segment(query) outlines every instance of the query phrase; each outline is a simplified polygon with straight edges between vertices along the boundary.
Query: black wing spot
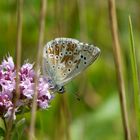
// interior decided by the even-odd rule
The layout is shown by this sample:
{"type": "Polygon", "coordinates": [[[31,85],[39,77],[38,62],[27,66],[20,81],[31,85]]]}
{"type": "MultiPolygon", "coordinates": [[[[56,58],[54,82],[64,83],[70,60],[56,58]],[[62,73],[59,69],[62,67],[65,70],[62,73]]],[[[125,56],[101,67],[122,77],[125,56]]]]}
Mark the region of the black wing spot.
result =
{"type": "Polygon", "coordinates": [[[73,52],[69,51],[69,55],[72,55],[72,53],[73,52]]]}
{"type": "Polygon", "coordinates": [[[55,57],[58,61],[59,57],[57,54],[55,57]]]}
{"type": "Polygon", "coordinates": [[[71,65],[72,63],[71,59],[70,61],[69,59],[68,64],[71,65]]]}
{"type": "Polygon", "coordinates": [[[92,48],[89,48],[90,51],[92,51],[92,48]]]}

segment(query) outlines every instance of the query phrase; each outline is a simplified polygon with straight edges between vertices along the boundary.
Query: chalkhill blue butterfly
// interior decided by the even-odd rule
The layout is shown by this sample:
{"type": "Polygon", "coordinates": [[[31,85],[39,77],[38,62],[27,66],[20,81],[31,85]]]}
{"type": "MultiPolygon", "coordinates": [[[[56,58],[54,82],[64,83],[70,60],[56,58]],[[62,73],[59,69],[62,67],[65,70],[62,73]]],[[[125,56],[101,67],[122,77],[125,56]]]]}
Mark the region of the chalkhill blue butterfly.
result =
{"type": "Polygon", "coordinates": [[[81,42],[78,41],[78,40],[70,38],[56,38],[56,39],[49,41],[45,46],[43,52],[43,74],[51,79],[52,83],[52,84],[57,92],[62,93],[64,92],[64,88],[63,86],[73,79],[73,78],[79,74],[84,70],[96,60],[100,53],[100,49],[94,45],[81,42]]]}

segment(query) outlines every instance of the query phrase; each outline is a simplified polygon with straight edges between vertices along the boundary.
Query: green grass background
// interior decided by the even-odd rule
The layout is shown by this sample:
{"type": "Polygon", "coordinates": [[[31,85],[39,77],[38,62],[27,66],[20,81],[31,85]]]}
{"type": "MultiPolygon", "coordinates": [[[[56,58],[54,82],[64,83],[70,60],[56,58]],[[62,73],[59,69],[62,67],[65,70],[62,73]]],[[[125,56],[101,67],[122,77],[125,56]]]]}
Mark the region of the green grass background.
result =
{"type": "MultiPolygon", "coordinates": [[[[45,35],[44,44],[48,41],[57,37],[68,37],[75,38],[81,41],[96,44],[101,50],[101,54],[98,60],[85,71],[82,73],[75,79],[66,86],[66,93],[62,95],[57,94],[51,104],[49,109],[45,111],[37,111],[36,130],[36,137],[40,140],[61,140],[66,139],[67,134],[71,140],[124,140],[124,135],[123,131],[117,84],[116,79],[116,72],[113,58],[112,47],[112,39],[111,35],[108,11],[108,2],[101,0],[58,0],[47,0],[47,10],[45,30],[44,31],[45,35]],[[75,94],[80,95],[80,101],[77,100],[75,94]]],[[[136,0],[117,0],[116,2],[119,36],[122,51],[126,90],[127,104],[132,136],[134,137],[135,129],[134,101],[132,83],[132,73],[131,68],[129,46],[130,48],[129,32],[128,15],[131,15],[132,19],[134,33],[134,37],[136,49],[136,57],[138,55],[140,50],[138,46],[140,46],[140,42],[139,38],[140,34],[140,1],[136,0]]],[[[24,0],[23,16],[22,59],[22,65],[27,58],[31,63],[35,61],[35,56],[37,56],[38,28],[39,30],[39,15],[40,1],[30,0],[24,0]]],[[[15,58],[16,36],[16,0],[4,0],[0,2],[0,59],[1,61],[8,53],[15,58]]],[[[25,123],[19,126],[17,130],[14,130],[14,139],[27,139],[30,120],[30,113],[24,115],[25,119],[25,123]]],[[[139,57],[137,57],[138,69],[140,67],[139,63],[140,61],[139,57]]],[[[22,115],[17,117],[17,121],[24,117],[22,115]]]]}

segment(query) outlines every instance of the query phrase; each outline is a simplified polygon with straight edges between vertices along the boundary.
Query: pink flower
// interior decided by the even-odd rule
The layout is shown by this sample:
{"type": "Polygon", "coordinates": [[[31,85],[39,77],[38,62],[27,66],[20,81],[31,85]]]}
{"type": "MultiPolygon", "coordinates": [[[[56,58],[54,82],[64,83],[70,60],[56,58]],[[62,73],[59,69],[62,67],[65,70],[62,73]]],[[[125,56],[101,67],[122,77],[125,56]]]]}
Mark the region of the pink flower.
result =
{"type": "Polygon", "coordinates": [[[1,94],[0,97],[0,116],[5,116],[5,114],[10,110],[8,109],[13,107],[13,103],[12,102],[8,96],[9,95],[5,95],[1,94]]]}
{"type": "Polygon", "coordinates": [[[25,79],[25,80],[20,82],[21,94],[22,94],[27,98],[32,99],[33,98],[34,90],[34,83],[31,82],[30,79],[25,79]]]}
{"type": "Polygon", "coordinates": [[[39,78],[38,93],[38,101],[37,99],[38,103],[38,106],[43,109],[48,108],[49,107],[48,103],[50,103],[47,101],[51,100],[52,96],[49,91],[49,87],[48,80],[42,77],[40,78],[39,78]]]}
{"type": "Polygon", "coordinates": [[[23,65],[20,70],[20,73],[19,73],[21,81],[23,81],[27,79],[27,78],[32,82],[33,82],[35,74],[34,70],[33,69],[33,64],[27,63],[23,65]]]}
{"type": "MultiPolygon", "coordinates": [[[[13,99],[15,95],[16,87],[16,71],[13,59],[10,55],[7,59],[3,60],[2,64],[0,66],[0,116],[2,116],[8,118],[10,117],[12,109],[13,109],[13,99]]],[[[35,72],[33,68],[33,64],[27,63],[25,63],[21,68],[19,72],[20,81],[19,85],[20,89],[20,97],[17,102],[16,105],[15,114],[16,116],[16,112],[20,112],[20,109],[26,107],[26,106],[31,107],[32,102],[34,93],[35,85],[35,72]]],[[[50,83],[47,79],[40,75],[38,83],[38,95],[37,100],[38,108],[41,109],[47,109],[49,106],[50,101],[52,98],[52,96],[49,90],[52,88],[49,83],[50,83]]]]}
{"type": "Polygon", "coordinates": [[[8,70],[6,71],[10,71],[14,70],[15,66],[13,60],[14,59],[10,56],[6,58],[8,59],[7,60],[3,60],[2,65],[1,65],[3,69],[8,70]]]}

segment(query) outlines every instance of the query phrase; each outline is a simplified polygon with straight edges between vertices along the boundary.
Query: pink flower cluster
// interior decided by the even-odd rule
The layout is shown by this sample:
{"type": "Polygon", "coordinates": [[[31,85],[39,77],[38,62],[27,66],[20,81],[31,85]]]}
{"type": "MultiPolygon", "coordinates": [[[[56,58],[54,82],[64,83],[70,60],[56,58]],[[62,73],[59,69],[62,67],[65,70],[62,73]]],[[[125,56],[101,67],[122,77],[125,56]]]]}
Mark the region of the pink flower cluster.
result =
{"type": "MultiPolygon", "coordinates": [[[[5,61],[4,59],[2,63],[0,66],[0,116],[3,117],[9,118],[11,114],[13,107],[13,98],[15,97],[16,85],[16,71],[15,66],[13,60],[13,58],[9,56],[5,61]]],[[[26,108],[30,109],[32,105],[33,98],[35,86],[35,72],[33,68],[33,64],[27,63],[25,63],[20,69],[19,74],[20,80],[19,87],[20,89],[19,98],[16,104],[15,114],[21,111],[21,109],[26,107],[26,108]]],[[[38,108],[42,109],[46,109],[49,107],[49,103],[52,98],[52,95],[51,95],[49,90],[50,88],[49,84],[48,79],[40,75],[37,88],[38,92],[37,102],[38,108]]]]}

